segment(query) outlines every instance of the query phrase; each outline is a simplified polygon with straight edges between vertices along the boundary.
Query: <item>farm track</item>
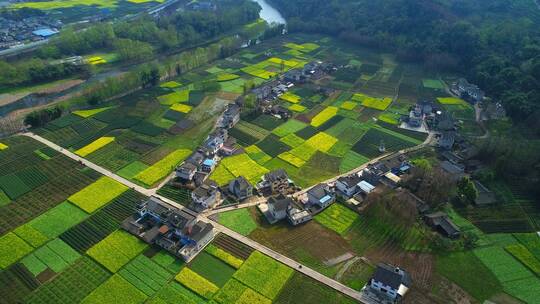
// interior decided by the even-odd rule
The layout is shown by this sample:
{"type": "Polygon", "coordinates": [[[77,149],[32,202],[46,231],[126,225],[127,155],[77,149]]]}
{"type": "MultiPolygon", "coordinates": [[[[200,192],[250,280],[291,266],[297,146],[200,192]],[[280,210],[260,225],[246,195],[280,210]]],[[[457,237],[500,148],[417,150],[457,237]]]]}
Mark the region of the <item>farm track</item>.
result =
{"type": "Polygon", "coordinates": [[[113,173],[108,170],[89,161],[40,136],[30,132],[26,132],[21,135],[32,138],[42,143],[76,161],[135,190],[147,196],[154,196],[173,206],[186,212],[194,216],[204,222],[211,223],[217,231],[227,235],[232,238],[272,258],[330,287],[362,303],[372,303],[363,296],[362,293],[332,279],[306,266],[248,238],[201,215],[177,203],[172,200],[157,194],[157,188],[150,189],[146,189],[132,182],[113,173]]]}

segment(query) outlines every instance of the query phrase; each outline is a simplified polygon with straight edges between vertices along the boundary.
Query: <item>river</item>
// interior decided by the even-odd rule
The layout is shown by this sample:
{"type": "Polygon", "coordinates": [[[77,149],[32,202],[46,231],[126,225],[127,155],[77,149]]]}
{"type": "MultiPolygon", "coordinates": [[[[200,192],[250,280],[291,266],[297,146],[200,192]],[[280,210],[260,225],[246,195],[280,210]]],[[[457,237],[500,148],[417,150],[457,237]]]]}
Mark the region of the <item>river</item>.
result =
{"type": "Polygon", "coordinates": [[[253,0],[256,2],[262,7],[262,9],[260,13],[260,17],[270,24],[274,23],[285,24],[286,24],[286,22],[285,18],[281,15],[279,11],[270,5],[267,1],[263,0],[253,0]]]}

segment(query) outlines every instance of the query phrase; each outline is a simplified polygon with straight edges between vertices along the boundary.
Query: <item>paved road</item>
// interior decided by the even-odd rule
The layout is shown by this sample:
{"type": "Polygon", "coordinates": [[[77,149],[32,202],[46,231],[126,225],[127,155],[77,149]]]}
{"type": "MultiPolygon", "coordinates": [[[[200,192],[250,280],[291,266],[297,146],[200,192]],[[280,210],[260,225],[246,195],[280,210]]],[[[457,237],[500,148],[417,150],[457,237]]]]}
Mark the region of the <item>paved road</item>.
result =
{"type": "MultiPolygon", "coordinates": [[[[355,290],[327,277],[312,269],[295,261],[264,246],[209,219],[205,216],[197,213],[167,198],[157,194],[155,189],[146,189],[99,166],[83,158],[40,136],[29,132],[21,134],[23,135],[32,138],[42,143],[74,160],[81,163],[94,170],[148,196],[152,195],[175,207],[184,211],[196,217],[200,220],[208,223],[212,223],[216,230],[229,236],[292,268],[326,285],[363,303],[368,303],[359,291],[355,290]]],[[[260,203],[258,201],[251,203],[260,203]]]]}

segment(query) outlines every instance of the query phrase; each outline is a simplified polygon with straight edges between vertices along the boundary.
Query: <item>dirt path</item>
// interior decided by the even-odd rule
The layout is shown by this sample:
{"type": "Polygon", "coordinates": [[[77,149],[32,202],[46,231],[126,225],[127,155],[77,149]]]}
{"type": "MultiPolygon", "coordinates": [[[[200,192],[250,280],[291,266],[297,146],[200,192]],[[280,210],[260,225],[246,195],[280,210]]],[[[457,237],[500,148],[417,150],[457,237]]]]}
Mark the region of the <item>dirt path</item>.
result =
{"type": "Polygon", "coordinates": [[[356,261],[360,260],[360,258],[358,257],[354,257],[345,263],[338,272],[335,277],[335,279],[339,281],[343,275],[356,261]]]}

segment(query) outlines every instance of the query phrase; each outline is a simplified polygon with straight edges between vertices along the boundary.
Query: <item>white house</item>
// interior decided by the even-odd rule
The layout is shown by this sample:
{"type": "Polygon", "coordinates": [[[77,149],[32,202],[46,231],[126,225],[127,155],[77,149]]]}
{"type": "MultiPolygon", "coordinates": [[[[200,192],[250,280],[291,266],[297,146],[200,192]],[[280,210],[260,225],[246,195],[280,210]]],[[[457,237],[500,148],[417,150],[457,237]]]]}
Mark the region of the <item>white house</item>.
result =
{"type": "Polygon", "coordinates": [[[351,175],[349,176],[341,177],[337,180],[336,184],[336,188],[345,196],[349,198],[351,197],[358,192],[358,183],[362,180],[356,175],[351,175]]]}
{"type": "Polygon", "coordinates": [[[287,218],[287,209],[293,202],[291,198],[285,196],[280,194],[280,195],[274,197],[270,197],[267,202],[268,210],[265,215],[270,223],[273,224],[278,221],[287,218]]]}
{"type": "Polygon", "coordinates": [[[373,276],[367,284],[369,288],[377,294],[394,302],[400,301],[405,295],[411,286],[411,279],[409,274],[405,270],[387,264],[379,263],[373,276]]]}
{"type": "Polygon", "coordinates": [[[192,180],[197,170],[197,166],[191,163],[186,162],[176,169],[176,176],[180,178],[188,181],[192,180]]]}

